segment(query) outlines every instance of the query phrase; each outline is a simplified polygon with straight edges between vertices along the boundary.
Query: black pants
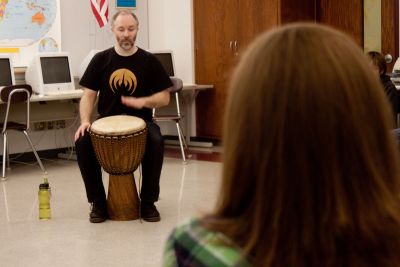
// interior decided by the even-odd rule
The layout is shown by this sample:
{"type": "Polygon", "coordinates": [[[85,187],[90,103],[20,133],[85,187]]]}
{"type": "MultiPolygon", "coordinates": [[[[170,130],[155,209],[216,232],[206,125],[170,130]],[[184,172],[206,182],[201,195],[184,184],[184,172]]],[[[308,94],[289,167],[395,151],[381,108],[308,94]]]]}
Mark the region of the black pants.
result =
{"type": "MultiPolygon", "coordinates": [[[[146,122],[148,129],[145,152],[141,163],[142,165],[142,175],[143,173],[142,186],[140,196],[142,201],[153,202],[157,201],[159,196],[160,188],[159,184],[164,155],[164,141],[159,126],[152,122],[146,122]]],[[[85,135],[79,138],[75,143],[78,164],[82,175],[86,190],[87,197],[89,202],[104,201],[106,198],[105,191],[102,180],[101,167],[96,157],[89,133],[85,133],[85,135]]]]}

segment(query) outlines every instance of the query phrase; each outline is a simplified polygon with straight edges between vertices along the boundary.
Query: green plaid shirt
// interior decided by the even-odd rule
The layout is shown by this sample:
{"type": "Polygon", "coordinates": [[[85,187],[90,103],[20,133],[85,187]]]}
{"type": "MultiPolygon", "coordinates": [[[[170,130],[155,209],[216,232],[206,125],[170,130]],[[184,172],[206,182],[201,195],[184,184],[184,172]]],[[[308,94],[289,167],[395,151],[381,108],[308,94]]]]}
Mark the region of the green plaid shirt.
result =
{"type": "Polygon", "coordinates": [[[216,232],[212,232],[202,226],[199,219],[191,219],[183,224],[175,228],[169,237],[165,249],[163,259],[163,267],[203,267],[207,266],[212,267],[230,267],[234,266],[239,267],[251,266],[248,260],[241,256],[242,250],[234,244],[231,240],[221,233],[216,232]]]}

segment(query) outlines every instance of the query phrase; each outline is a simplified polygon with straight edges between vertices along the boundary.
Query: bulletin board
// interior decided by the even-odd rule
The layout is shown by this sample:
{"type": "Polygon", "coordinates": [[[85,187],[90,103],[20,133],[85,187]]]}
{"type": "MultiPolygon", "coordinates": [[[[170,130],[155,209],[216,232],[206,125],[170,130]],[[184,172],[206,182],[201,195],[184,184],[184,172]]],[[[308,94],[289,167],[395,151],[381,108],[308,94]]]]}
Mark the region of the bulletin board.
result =
{"type": "Polygon", "coordinates": [[[123,8],[132,9],[136,9],[136,0],[116,0],[116,8],[123,8]]]}

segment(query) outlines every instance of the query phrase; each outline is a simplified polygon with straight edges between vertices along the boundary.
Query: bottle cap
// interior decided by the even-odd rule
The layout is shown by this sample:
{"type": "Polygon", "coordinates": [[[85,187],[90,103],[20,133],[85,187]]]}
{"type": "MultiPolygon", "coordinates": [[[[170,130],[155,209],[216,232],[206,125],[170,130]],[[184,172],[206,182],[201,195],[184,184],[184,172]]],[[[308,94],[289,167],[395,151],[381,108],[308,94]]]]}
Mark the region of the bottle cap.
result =
{"type": "Polygon", "coordinates": [[[47,183],[42,183],[39,185],[39,189],[49,189],[49,184],[47,183]]]}

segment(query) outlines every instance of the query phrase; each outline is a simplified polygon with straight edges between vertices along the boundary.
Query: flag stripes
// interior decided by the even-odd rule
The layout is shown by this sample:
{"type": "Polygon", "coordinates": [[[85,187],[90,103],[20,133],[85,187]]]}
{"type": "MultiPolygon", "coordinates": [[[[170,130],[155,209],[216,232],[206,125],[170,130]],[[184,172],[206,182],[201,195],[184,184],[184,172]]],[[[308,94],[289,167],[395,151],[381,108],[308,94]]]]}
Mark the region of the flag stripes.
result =
{"type": "Polygon", "coordinates": [[[96,19],[99,24],[100,28],[107,24],[108,20],[108,0],[90,0],[93,13],[94,14],[96,19]]]}

